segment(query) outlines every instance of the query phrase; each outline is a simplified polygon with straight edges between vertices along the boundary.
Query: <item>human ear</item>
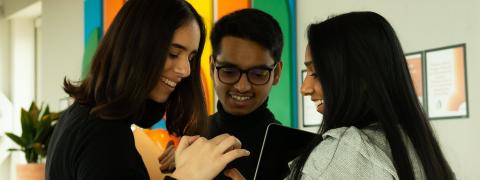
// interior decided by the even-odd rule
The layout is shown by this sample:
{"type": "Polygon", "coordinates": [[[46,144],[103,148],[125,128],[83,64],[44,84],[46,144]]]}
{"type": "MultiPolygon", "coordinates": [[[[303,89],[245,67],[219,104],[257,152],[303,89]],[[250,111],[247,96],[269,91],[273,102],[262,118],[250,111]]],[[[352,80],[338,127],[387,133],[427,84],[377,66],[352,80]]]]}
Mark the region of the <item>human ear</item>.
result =
{"type": "Polygon", "coordinates": [[[283,67],[283,65],[282,61],[279,61],[276,66],[275,70],[274,71],[274,76],[273,85],[279,84],[278,83],[280,79],[281,72],[283,67]]]}

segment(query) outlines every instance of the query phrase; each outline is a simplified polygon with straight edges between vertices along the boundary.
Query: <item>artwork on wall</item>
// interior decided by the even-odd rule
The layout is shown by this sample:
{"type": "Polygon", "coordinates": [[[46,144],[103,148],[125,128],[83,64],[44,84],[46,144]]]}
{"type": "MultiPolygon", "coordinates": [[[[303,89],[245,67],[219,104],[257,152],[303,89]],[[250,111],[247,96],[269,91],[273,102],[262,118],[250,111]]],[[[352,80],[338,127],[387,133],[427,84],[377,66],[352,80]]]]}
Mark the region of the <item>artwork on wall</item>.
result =
{"type": "MultiPolygon", "coordinates": [[[[321,124],[323,117],[323,116],[321,113],[317,112],[315,104],[310,100],[310,96],[302,96],[302,100],[303,118],[303,122],[302,120],[303,127],[307,127],[318,126],[321,124]]],[[[307,74],[306,70],[302,70],[302,79],[306,79],[304,78],[308,75],[307,74]]]]}
{"type": "Polygon", "coordinates": [[[422,52],[416,52],[414,53],[410,53],[405,55],[408,67],[412,80],[415,90],[415,92],[419,101],[423,106],[425,101],[424,99],[425,97],[424,84],[424,73],[423,67],[424,69],[424,65],[423,61],[424,61],[422,52]]]}
{"type": "Polygon", "coordinates": [[[464,44],[428,50],[425,53],[426,82],[428,115],[429,119],[435,119],[458,118],[468,117],[468,100],[467,93],[466,62],[466,45],[464,44]]]}

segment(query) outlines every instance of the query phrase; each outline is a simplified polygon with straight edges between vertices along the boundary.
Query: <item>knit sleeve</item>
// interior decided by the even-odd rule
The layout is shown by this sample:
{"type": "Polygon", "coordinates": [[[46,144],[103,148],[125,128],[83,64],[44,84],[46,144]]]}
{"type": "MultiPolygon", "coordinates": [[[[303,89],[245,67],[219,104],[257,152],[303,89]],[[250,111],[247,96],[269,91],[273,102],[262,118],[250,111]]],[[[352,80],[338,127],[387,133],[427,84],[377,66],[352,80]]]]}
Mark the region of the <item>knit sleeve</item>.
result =
{"type": "Polygon", "coordinates": [[[323,135],[324,139],[311,153],[303,169],[302,179],[323,179],[327,180],[334,179],[356,179],[360,180],[377,179],[396,179],[396,174],[393,174],[387,170],[380,164],[376,162],[380,161],[391,161],[382,155],[377,157],[377,153],[381,154],[384,152],[375,152],[375,148],[370,148],[372,145],[362,137],[361,131],[355,128],[347,128],[345,127],[332,130],[327,132],[323,135]]]}

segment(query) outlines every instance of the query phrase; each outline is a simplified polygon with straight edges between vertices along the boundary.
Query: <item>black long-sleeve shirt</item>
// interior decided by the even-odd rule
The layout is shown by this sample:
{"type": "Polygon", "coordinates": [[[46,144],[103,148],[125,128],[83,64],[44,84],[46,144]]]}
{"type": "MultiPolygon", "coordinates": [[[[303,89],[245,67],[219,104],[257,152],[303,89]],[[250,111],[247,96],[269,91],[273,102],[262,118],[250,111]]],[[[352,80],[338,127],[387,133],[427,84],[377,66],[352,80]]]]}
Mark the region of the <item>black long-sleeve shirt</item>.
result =
{"type": "MultiPolygon", "coordinates": [[[[250,114],[243,116],[235,116],[226,112],[220,102],[217,103],[218,112],[209,117],[210,128],[209,139],[224,133],[227,133],[234,136],[240,140],[242,144],[242,148],[249,150],[251,154],[247,157],[239,158],[228,165],[229,168],[237,168],[246,179],[253,179],[256,167],[259,157],[266,129],[269,124],[272,123],[280,124],[280,122],[276,120],[272,112],[267,107],[267,100],[258,108],[250,114]]],[[[218,179],[230,179],[221,174],[215,178],[218,179]]]]}
{"type": "Polygon", "coordinates": [[[140,180],[149,179],[148,173],[140,155],[136,150],[131,126],[132,122],[120,120],[104,120],[96,118],[89,114],[90,108],[76,103],[67,109],[62,117],[58,122],[50,141],[47,154],[46,175],[46,180],[90,180],[131,179],[140,180]]]}

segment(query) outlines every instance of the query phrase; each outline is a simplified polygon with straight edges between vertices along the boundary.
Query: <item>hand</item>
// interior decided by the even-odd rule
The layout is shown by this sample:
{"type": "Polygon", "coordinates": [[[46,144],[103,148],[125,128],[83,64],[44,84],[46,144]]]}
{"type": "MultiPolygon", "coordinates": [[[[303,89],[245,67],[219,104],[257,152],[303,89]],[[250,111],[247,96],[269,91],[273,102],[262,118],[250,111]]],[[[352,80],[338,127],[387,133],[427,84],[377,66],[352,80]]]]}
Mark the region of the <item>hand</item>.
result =
{"type": "Polygon", "coordinates": [[[158,159],[159,162],[161,166],[160,167],[161,172],[164,173],[172,173],[175,169],[175,149],[174,144],[172,140],[170,140],[167,144],[167,145],[164,152],[163,153],[158,159]]]}
{"type": "Polygon", "coordinates": [[[233,169],[228,169],[224,171],[224,175],[232,179],[233,180],[246,180],[246,178],[235,168],[231,168],[233,169]]]}
{"type": "Polygon", "coordinates": [[[197,179],[201,180],[208,179],[212,179],[222,171],[228,163],[240,157],[247,156],[251,153],[245,149],[241,149],[241,144],[239,140],[233,136],[227,134],[222,134],[208,141],[205,137],[194,136],[193,137],[187,136],[183,136],[175,153],[176,170],[171,176],[181,180],[184,179],[197,179]]]}

